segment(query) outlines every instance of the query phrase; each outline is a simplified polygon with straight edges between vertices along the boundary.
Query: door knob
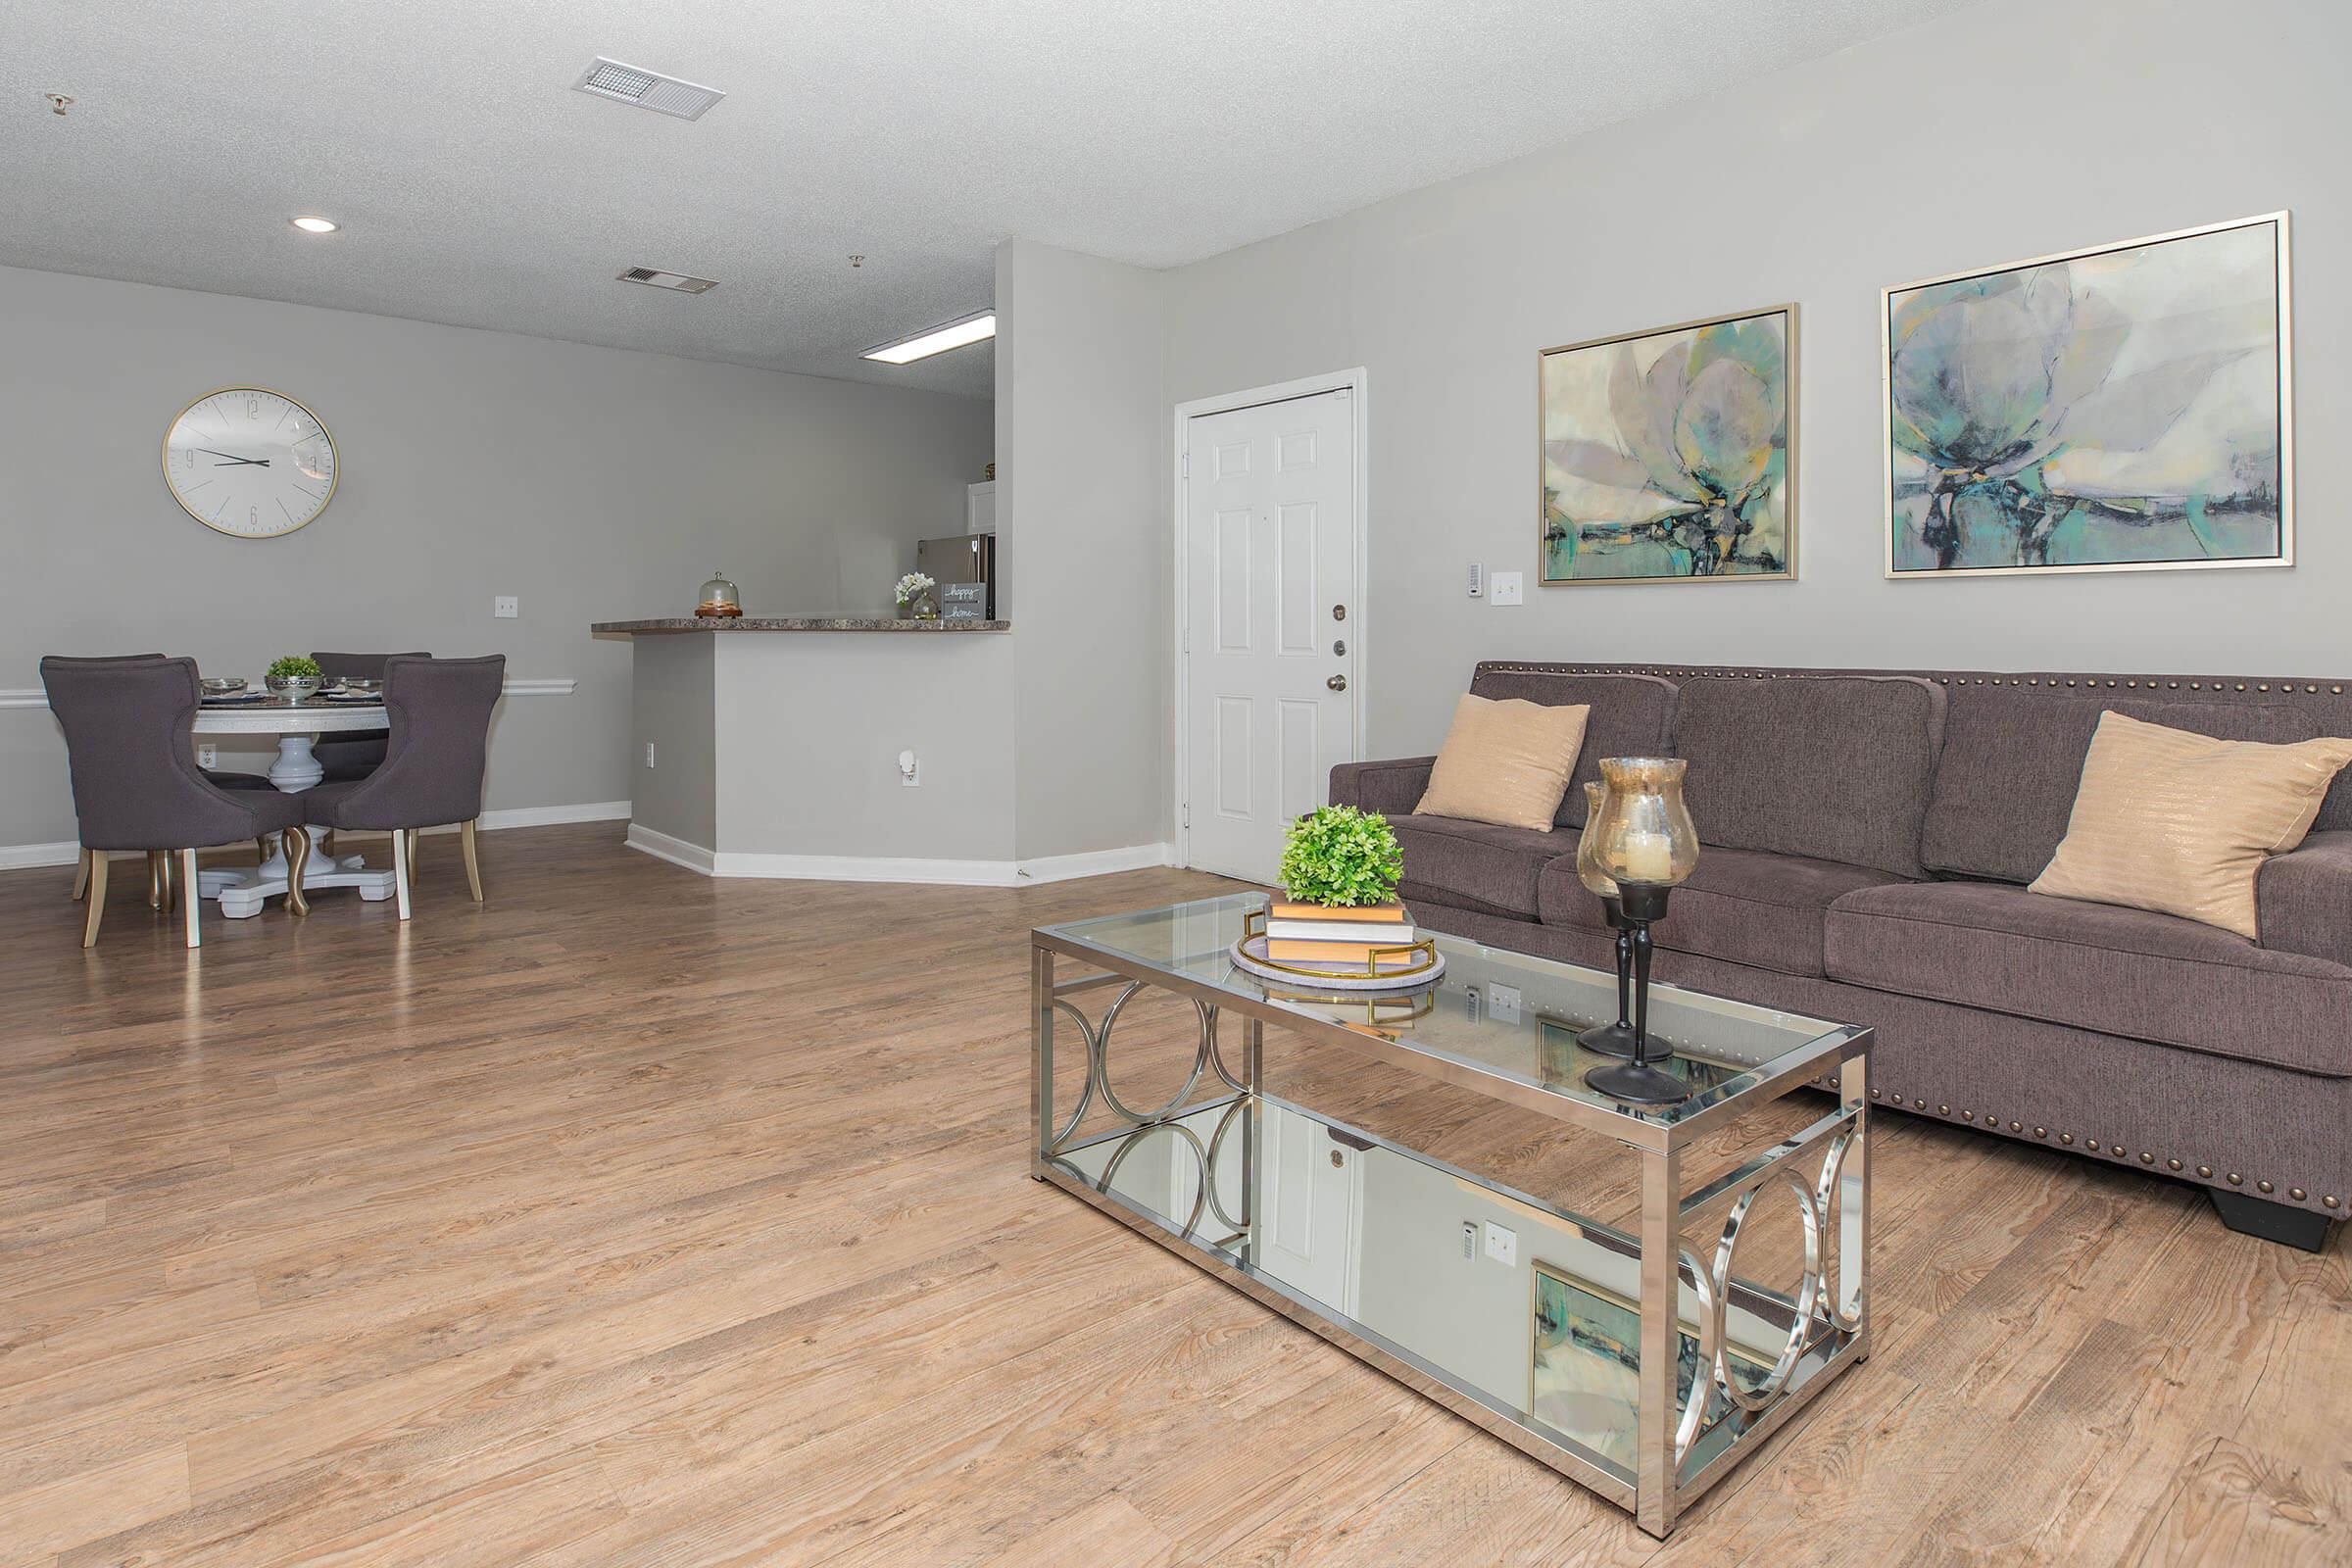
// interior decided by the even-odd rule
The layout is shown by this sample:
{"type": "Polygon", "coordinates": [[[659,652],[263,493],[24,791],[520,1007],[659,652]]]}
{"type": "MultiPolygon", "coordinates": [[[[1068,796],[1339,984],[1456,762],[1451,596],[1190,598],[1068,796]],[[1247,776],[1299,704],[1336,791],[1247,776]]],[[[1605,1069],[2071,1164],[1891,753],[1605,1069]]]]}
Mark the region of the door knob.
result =
{"type": "Polygon", "coordinates": [[[1335,692],[1345,692],[1348,688],[1347,676],[1335,674],[1326,680],[1327,688],[1335,692]]]}

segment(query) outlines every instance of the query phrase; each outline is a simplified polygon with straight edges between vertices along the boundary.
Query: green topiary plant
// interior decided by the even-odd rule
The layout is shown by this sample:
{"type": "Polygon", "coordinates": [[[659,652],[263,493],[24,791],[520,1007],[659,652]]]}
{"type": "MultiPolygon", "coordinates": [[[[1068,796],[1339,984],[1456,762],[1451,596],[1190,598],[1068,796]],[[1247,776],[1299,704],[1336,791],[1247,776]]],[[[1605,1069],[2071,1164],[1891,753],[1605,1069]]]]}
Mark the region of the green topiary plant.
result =
{"type": "Polygon", "coordinates": [[[1401,874],[1401,852],[1386,817],[1349,807],[1325,807],[1300,815],[1291,827],[1279,868],[1280,880],[1291,901],[1332,906],[1375,906],[1392,898],[1401,874]]]}
{"type": "Polygon", "coordinates": [[[268,676],[283,679],[308,678],[322,678],[322,667],[313,660],[304,656],[285,656],[274,661],[266,671],[268,676]]]}

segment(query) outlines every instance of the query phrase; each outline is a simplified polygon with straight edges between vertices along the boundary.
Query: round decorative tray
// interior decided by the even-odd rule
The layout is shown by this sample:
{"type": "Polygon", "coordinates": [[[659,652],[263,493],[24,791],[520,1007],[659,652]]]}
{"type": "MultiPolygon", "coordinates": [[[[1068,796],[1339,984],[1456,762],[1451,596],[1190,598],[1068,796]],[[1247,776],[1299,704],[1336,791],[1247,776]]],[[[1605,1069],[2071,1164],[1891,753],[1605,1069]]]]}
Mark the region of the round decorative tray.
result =
{"type": "Polygon", "coordinates": [[[1430,985],[1443,975],[1446,967],[1445,955],[1432,947],[1427,950],[1429,961],[1411,968],[1372,974],[1360,967],[1335,970],[1278,962],[1266,957],[1266,936],[1255,932],[1234,942],[1229,951],[1230,960],[1239,968],[1254,976],[1291,985],[1337,992],[1373,992],[1405,990],[1430,985]]]}

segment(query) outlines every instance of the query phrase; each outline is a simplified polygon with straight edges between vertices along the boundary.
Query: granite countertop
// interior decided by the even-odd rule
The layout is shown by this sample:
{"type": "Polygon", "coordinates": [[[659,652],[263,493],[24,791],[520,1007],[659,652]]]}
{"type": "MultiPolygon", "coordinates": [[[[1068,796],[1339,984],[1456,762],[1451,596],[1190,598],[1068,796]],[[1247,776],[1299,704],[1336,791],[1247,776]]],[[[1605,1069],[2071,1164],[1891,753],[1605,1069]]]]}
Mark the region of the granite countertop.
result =
{"type": "Polygon", "coordinates": [[[697,632],[831,632],[952,633],[1001,632],[1010,630],[1009,620],[924,620],[890,617],[826,616],[751,617],[701,617],[689,616],[596,622],[590,628],[596,634],[692,633],[697,632]]]}

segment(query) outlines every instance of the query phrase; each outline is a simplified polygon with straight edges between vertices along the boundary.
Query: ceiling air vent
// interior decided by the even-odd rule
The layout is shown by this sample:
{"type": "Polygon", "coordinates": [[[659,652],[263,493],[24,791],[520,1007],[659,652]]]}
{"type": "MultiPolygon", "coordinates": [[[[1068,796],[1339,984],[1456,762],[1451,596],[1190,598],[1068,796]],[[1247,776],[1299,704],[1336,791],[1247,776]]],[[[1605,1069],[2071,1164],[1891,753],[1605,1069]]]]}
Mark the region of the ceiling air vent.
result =
{"type": "Polygon", "coordinates": [[[635,267],[618,274],[618,280],[669,290],[697,294],[706,292],[716,286],[716,280],[651,268],[635,267]]]}
{"type": "Polygon", "coordinates": [[[574,89],[681,119],[696,120],[726,95],[722,91],[632,67],[598,56],[572,85],[574,89]]]}

